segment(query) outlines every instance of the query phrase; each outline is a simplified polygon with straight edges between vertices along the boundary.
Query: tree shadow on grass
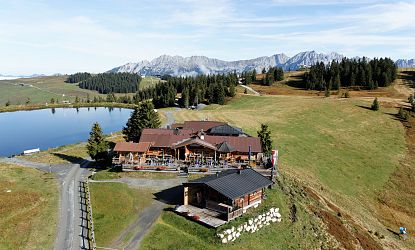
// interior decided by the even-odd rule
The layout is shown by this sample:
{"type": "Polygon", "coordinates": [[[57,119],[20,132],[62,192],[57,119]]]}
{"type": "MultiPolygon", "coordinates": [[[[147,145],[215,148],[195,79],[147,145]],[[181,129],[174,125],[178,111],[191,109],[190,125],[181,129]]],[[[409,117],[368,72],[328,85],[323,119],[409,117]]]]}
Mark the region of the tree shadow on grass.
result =
{"type": "Polygon", "coordinates": [[[86,159],[83,159],[85,158],[74,156],[68,155],[60,153],[52,153],[53,155],[58,157],[71,163],[75,164],[79,164],[86,159]]]}
{"type": "Polygon", "coordinates": [[[181,185],[178,185],[158,192],[154,194],[156,200],[158,200],[166,204],[170,205],[174,205],[181,204],[183,200],[182,193],[183,195],[183,189],[181,185]]]}
{"type": "Polygon", "coordinates": [[[371,110],[372,111],[371,107],[369,107],[361,105],[356,105],[356,106],[364,109],[371,110]]]}

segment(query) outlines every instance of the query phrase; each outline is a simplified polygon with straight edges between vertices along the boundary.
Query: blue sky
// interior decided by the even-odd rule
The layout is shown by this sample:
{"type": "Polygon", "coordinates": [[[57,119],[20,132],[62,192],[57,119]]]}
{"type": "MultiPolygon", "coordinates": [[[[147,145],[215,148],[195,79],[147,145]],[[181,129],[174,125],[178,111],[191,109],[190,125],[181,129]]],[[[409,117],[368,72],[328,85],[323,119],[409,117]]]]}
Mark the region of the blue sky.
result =
{"type": "Polygon", "coordinates": [[[162,54],[189,56],[194,55],[203,55],[225,60],[245,59],[280,53],[284,53],[290,56],[302,51],[313,50],[326,53],[335,51],[347,56],[390,57],[394,59],[415,57],[415,1],[325,0],[300,1],[296,0],[241,1],[223,0],[144,0],[140,1],[124,0],[18,1],[0,0],[0,74],[69,73],[80,71],[101,72],[125,63],[154,58],[162,54]]]}

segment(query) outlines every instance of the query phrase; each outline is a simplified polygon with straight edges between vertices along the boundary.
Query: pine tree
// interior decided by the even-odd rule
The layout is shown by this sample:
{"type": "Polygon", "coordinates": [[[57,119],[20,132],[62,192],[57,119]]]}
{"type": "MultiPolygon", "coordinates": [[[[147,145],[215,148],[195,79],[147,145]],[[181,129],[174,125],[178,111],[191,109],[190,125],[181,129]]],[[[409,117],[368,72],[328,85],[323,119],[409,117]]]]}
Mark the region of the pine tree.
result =
{"type": "Polygon", "coordinates": [[[225,103],[225,92],[224,88],[222,84],[217,84],[216,91],[217,91],[216,94],[216,103],[221,104],[219,105],[224,105],[225,103]]]}
{"type": "Polygon", "coordinates": [[[26,102],[26,105],[30,104],[31,101],[30,98],[27,98],[25,104],[26,102]]]}
{"type": "Polygon", "coordinates": [[[75,103],[79,103],[80,101],[80,99],[77,95],[75,98],[75,103]]]}
{"type": "Polygon", "coordinates": [[[53,104],[55,103],[55,99],[53,98],[51,98],[50,103],[53,104]]]}
{"type": "Polygon", "coordinates": [[[266,155],[270,155],[271,154],[272,146],[271,133],[268,127],[269,126],[265,124],[261,124],[261,128],[258,132],[257,130],[257,134],[260,139],[263,153],[266,155]]]}
{"type": "Polygon", "coordinates": [[[255,82],[256,81],[256,77],[257,73],[255,69],[252,71],[251,80],[251,82],[255,82]]]}
{"type": "Polygon", "coordinates": [[[98,122],[97,122],[93,124],[92,129],[90,133],[90,138],[88,139],[87,150],[88,153],[93,160],[97,161],[106,159],[109,146],[102,131],[101,127],[98,122]]]}
{"type": "Polygon", "coordinates": [[[154,109],[153,103],[147,101],[140,104],[135,108],[127,122],[126,126],[123,129],[124,138],[128,141],[139,142],[143,128],[158,128],[161,124],[158,113],[154,109]]]}
{"type": "Polygon", "coordinates": [[[182,93],[181,100],[181,106],[187,109],[189,106],[189,92],[188,88],[185,88],[182,93]]]}
{"type": "Polygon", "coordinates": [[[5,103],[6,108],[7,107],[11,105],[9,104],[11,104],[9,100],[5,103]]]}
{"type": "Polygon", "coordinates": [[[229,95],[230,97],[234,97],[236,93],[236,90],[234,85],[232,83],[229,88],[229,95]]]}
{"type": "Polygon", "coordinates": [[[380,106],[380,105],[377,98],[375,98],[371,106],[371,109],[375,111],[379,110],[380,106]]]}

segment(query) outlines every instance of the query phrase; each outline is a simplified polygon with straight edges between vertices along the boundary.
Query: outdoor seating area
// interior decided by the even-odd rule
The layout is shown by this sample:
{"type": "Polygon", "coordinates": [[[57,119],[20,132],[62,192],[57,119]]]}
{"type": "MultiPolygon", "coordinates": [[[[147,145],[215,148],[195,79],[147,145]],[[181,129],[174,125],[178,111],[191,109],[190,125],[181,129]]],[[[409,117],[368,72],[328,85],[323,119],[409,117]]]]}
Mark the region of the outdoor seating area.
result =
{"type": "Polygon", "coordinates": [[[178,213],[193,220],[200,222],[208,226],[216,228],[223,225],[227,223],[227,221],[219,218],[221,214],[212,210],[204,208],[200,208],[190,205],[179,205],[174,211],[178,213]]]}

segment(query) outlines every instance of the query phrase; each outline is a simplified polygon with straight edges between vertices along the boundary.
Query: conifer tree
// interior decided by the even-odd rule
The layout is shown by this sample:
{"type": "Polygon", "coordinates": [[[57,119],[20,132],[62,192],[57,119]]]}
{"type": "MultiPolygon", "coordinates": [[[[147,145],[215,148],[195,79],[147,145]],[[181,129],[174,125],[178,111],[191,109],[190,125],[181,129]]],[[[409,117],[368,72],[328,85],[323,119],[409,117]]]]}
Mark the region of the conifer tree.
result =
{"type": "Polygon", "coordinates": [[[135,108],[127,122],[126,126],[123,129],[124,138],[128,141],[139,142],[143,128],[158,128],[161,124],[158,113],[154,110],[154,106],[151,102],[147,101],[146,102],[142,102],[139,106],[135,108]]]}
{"type": "Polygon", "coordinates": [[[257,130],[257,134],[260,139],[263,153],[266,155],[270,155],[271,154],[272,146],[271,132],[270,131],[267,124],[261,124],[261,128],[258,132],[257,130]]]}
{"type": "Polygon", "coordinates": [[[10,106],[10,101],[8,100],[5,105],[6,107],[10,106]]]}
{"type": "Polygon", "coordinates": [[[230,97],[234,97],[236,93],[236,90],[234,85],[232,83],[229,88],[229,95],[230,97]]]}
{"type": "Polygon", "coordinates": [[[380,106],[380,105],[377,98],[375,98],[371,106],[371,109],[375,111],[379,110],[380,106]]]}
{"type": "Polygon", "coordinates": [[[93,124],[92,129],[90,133],[90,138],[88,139],[87,150],[88,153],[93,160],[97,161],[106,159],[109,146],[107,142],[105,141],[105,137],[102,131],[101,127],[98,122],[97,122],[93,124]]]}

